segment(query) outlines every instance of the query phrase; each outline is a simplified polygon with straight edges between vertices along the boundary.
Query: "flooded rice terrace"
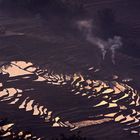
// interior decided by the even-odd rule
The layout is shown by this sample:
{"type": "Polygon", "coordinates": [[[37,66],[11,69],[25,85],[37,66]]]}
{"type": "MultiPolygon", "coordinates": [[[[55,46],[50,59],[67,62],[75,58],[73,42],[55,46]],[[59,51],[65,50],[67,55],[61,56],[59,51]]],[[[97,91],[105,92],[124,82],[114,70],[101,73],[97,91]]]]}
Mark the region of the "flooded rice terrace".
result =
{"type": "MultiPolygon", "coordinates": [[[[132,3],[128,0],[121,4],[119,0],[98,0],[93,2],[84,2],[80,5],[80,9],[73,10],[74,3],[63,4],[55,2],[56,8],[50,1],[50,11],[45,11],[29,6],[29,10],[19,7],[11,11],[12,6],[0,11],[0,139],[7,140],[37,140],[68,139],[106,140],[135,140],[140,139],[140,78],[139,74],[140,68],[139,42],[140,28],[140,21],[137,13],[140,12],[137,7],[138,3],[132,3]]],[[[79,9],[80,0],[76,5],[79,9]]]]}
{"type": "MultiPolygon", "coordinates": [[[[53,136],[57,136],[62,133],[68,134],[80,131],[83,136],[98,138],[106,137],[113,138],[115,133],[120,134],[119,138],[125,136],[128,132],[132,134],[139,134],[139,118],[140,114],[139,109],[139,103],[140,97],[137,91],[128,85],[123,83],[118,82],[114,80],[110,81],[94,80],[91,77],[83,76],[79,73],[75,73],[72,75],[67,75],[51,73],[46,69],[42,70],[34,66],[31,62],[17,61],[11,61],[8,67],[2,66],[1,69],[1,92],[0,96],[1,106],[1,114],[8,117],[12,122],[2,126],[0,129],[4,131],[2,137],[14,136],[17,132],[18,136],[22,132],[27,131],[27,134],[25,135],[25,139],[32,137],[37,139],[37,137],[46,138],[52,138],[53,136]],[[31,136],[35,133],[37,136],[31,136]],[[102,132],[102,135],[97,133],[102,132]],[[28,133],[33,131],[33,134],[28,133]],[[110,129],[109,132],[106,128],[110,129]],[[21,130],[18,133],[17,130],[21,130]]],[[[3,122],[4,120],[0,121],[3,122]]]]}

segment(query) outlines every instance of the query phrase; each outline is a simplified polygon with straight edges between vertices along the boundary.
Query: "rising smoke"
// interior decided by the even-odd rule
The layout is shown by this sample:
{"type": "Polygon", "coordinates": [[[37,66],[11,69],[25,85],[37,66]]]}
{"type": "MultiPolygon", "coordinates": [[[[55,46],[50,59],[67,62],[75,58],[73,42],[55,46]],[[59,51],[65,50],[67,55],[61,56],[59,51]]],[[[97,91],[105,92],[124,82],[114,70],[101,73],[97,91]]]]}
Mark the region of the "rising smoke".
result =
{"type": "Polygon", "coordinates": [[[109,38],[106,40],[100,39],[102,38],[97,37],[92,33],[93,27],[92,20],[80,20],[82,21],[77,21],[78,29],[83,32],[83,33],[85,36],[87,41],[96,46],[101,50],[102,56],[102,58],[104,61],[107,51],[110,51],[111,53],[111,55],[112,63],[115,64],[115,58],[116,50],[120,48],[123,44],[122,42],[122,38],[119,36],[114,36],[113,38],[109,38]]]}

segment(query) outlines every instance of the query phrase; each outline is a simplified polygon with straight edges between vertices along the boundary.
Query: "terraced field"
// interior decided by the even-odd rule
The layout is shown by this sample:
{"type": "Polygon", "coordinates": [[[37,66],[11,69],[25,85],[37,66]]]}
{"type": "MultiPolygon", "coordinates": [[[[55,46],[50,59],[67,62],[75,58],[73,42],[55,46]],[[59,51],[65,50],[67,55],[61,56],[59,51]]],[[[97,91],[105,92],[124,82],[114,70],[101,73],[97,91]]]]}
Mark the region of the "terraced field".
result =
{"type": "MultiPolygon", "coordinates": [[[[139,73],[140,67],[140,62],[139,57],[136,58],[124,51],[117,51],[115,58],[116,63],[113,65],[110,58],[110,53],[108,52],[105,59],[103,61],[100,49],[87,41],[84,35],[80,36],[81,32],[75,27],[78,19],[74,19],[70,21],[71,27],[65,20],[63,24],[68,25],[69,27],[61,25],[62,22],[59,22],[56,18],[49,20],[43,18],[40,14],[26,17],[14,17],[1,12],[0,15],[0,24],[6,28],[6,32],[0,35],[0,64],[1,68],[0,81],[0,116],[2,116],[0,120],[0,134],[3,139],[9,139],[13,138],[18,139],[50,139],[58,137],[62,133],[69,135],[81,131],[80,135],[87,138],[92,139],[122,140],[126,139],[130,140],[139,139],[140,131],[140,93],[139,95],[140,88],[139,84],[140,80],[139,73]]],[[[129,14],[129,19],[123,12],[124,18],[120,17],[120,21],[127,21],[126,30],[123,25],[124,31],[121,31],[119,35],[123,37],[123,46],[124,48],[129,44],[129,40],[138,41],[136,44],[140,44],[138,40],[139,32],[139,20],[134,20],[135,22],[129,20],[133,15],[129,14]]],[[[94,6],[96,11],[101,3],[95,0],[94,6]]],[[[93,8],[92,4],[88,5],[88,3],[84,5],[89,11],[93,8]]],[[[110,0],[108,0],[102,5],[111,4],[110,0]]],[[[124,11],[120,7],[118,13],[124,11]]],[[[115,0],[119,7],[119,0],[115,0]]],[[[117,27],[120,29],[121,25],[117,27]]]]}

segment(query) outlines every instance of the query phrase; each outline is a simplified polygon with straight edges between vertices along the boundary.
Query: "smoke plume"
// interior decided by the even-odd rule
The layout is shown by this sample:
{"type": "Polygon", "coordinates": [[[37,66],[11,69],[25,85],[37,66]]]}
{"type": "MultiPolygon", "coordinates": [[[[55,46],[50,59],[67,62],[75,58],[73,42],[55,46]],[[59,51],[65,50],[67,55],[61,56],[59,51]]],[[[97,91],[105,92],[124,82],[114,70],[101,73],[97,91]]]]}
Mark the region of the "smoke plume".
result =
{"type": "Polygon", "coordinates": [[[104,61],[107,51],[110,51],[111,53],[111,55],[112,63],[115,64],[115,58],[116,50],[120,48],[123,44],[121,39],[123,39],[119,36],[114,36],[113,38],[109,38],[106,40],[104,40],[100,38],[95,36],[92,31],[93,29],[92,20],[82,20],[77,22],[78,28],[85,36],[87,41],[96,46],[101,50],[102,56],[102,58],[104,61]]]}

